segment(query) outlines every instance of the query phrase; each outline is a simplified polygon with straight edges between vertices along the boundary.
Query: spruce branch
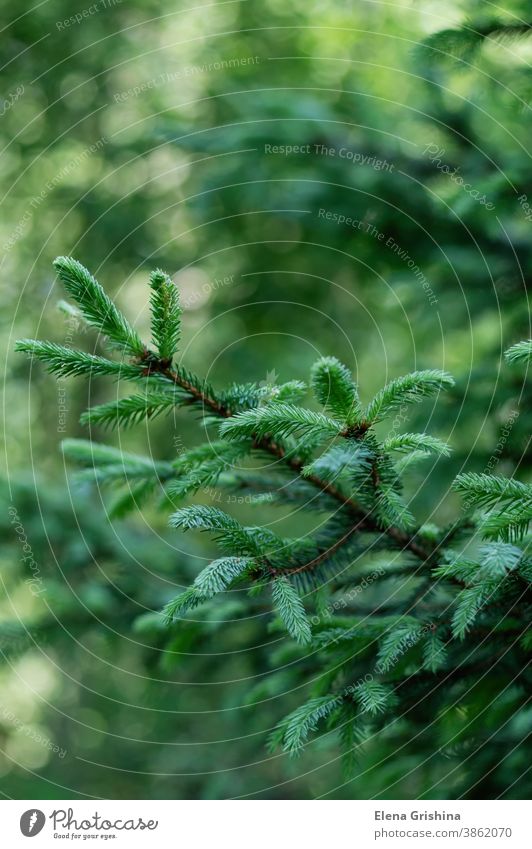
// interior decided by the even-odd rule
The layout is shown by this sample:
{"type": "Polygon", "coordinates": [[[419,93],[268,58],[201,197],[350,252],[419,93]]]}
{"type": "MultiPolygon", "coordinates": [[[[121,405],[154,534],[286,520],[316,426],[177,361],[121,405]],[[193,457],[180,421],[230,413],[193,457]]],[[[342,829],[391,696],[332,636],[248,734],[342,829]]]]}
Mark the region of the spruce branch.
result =
{"type": "MultiPolygon", "coordinates": [[[[347,437],[347,441],[363,439],[370,422],[361,421],[357,390],[346,368],[334,358],[322,358],[313,369],[313,385],[316,393],[328,408],[342,414],[342,422],[280,399],[302,391],[305,386],[297,381],[288,384],[264,406],[260,406],[264,390],[251,384],[234,387],[219,395],[208,385],[180,365],[172,367],[160,351],[156,354],[143,345],[135,364],[119,364],[57,347],[44,349],[48,343],[26,343],[53,369],[60,373],[119,373],[130,378],[156,380],[172,384],[178,391],[171,398],[161,389],[147,389],[146,395],[134,396],[89,410],[82,421],[108,425],[133,423],[145,416],[154,416],[176,404],[189,403],[200,405],[225,420],[222,429],[222,437],[241,444],[243,454],[251,447],[275,455],[299,476],[303,473],[308,483],[343,505],[352,514],[352,523],[347,533],[342,531],[337,540],[294,568],[288,565],[285,571],[309,571],[320,566],[358,531],[383,532],[399,547],[408,549],[425,562],[435,549],[421,544],[410,531],[411,520],[394,489],[395,484],[386,485],[385,476],[372,505],[358,504],[333,482],[335,471],[327,468],[328,462],[340,468],[342,452],[331,453],[327,459],[310,466],[287,449],[287,441],[296,436],[311,442],[340,435],[347,437]]],[[[175,346],[179,333],[179,310],[175,288],[169,278],[157,271],[151,277],[153,324],[156,341],[163,342],[165,315],[173,325],[171,340],[167,337],[165,355],[175,346]]],[[[418,373],[389,384],[369,409],[382,413],[401,401],[429,394],[448,380],[442,372],[418,373]]],[[[212,460],[188,470],[182,480],[172,484],[173,495],[179,497],[213,481],[230,465],[232,459],[227,456],[224,461],[212,460]]],[[[109,304],[100,302],[101,288],[95,281],[88,281],[75,262],[64,266],[73,277],[72,292],[76,291],[79,297],[88,288],[93,300],[109,311],[109,304]],[[81,285],[79,280],[86,286],[78,291],[74,284],[81,285]]],[[[374,462],[371,470],[375,483],[385,471],[374,462]]],[[[357,462],[364,464],[365,455],[359,443],[357,462]]],[[[271,564],[272,574],[282,570],[271,564]]],[[[101,312],[92,319],[103,318],[101,312]]],[[[344,459],[350,449],[344,449],[344,459]]]]}
{"type": "Polygon", "coordinates": [[[482,579],[501,579],[506,577],[508,573],[516,570],[523,557],[523,550],[514,545],[504,542],[491,542],[481,547],[479,551],[480,568],[478,573],[482,579]]]}
{"type": "Polygon", "coordinates": [[[116,346],[127,351],[134,356],[141,356],[145,348],[139,336],[96,280],[81,263],[70,257],[58,257],[54,262],[54,266],[65,288],[77,303],[82,314],[88,323],[105,335],[116,346]]]}
{"type": "Polygon", "coordinates": [[[497,592],[500,588],[500,582],[494,581],[490,582],[486,581],[477,583],[462,590],[458,596],[456,608],[452,618],[452,628],[453,636],[459,639],[463,639],[475,620],[478,614],[487,601],[493,600],[497,592]]]}
{"type": "Polygon", "coordinates": [[[522,541],[527,534],[532,520],[532,498],[528,498],[527,500],[507,508],[499,512],[493,511],[486,515],[480,525],[481,530],[486,538],[497,540],[502,540],[508,542],[517,542],[522,541]]]}
{"type": "Polygon", "coordinates": [[[427,454],[432,453],[443,456],[450,456],[450,450],[448,445],[437,438],[427,434],[421,433],[407,433],[392,437],[384,441],[382,448],[384,452],[395,451],[405,453],[409,453],[415,451],[419,451],[427,454]]]}
{"type": "Polygon", "coordinates": [[[272,597],[274,606],[278,613],[288,632],[298,643],[307,644],[311,641],[312,635],[310,625],[300,598],[290,581],[286,576],[275,577],[272,583],[272,597]]]}
{"type": "Polygon", "coordinates": [[[28,354],[44,363],[49,372],[61,377],[86,375],[91,377],[103,375],[108,375],[128,380],[137,380],[142,377],[142,370],[141,366],[125,362],[112,361],[102,357],[71,349],[67,347],[50,342],[44,342],[36,340],[24,339],[17,342],[15,346],[16,351],[28,354]]]}
{"type": "Polygon", "coordinates": [[[272,399],[280,402],[295,403],[301,400],[305,395],[307,391],[307,384],[300,380],[291,380],[279,385],[273,385],[269,390],[269,394],[272,398],[272,399]]]}
{"type": "Polygon", "coordinates": [[[140,508],[153,493],[157,486],[158,480],[164,480],[166,476],[162,470],[157,469],[154,475],[143,477],[137,480],[131,480],[128,474],[125,485],[121,488],[108,507],[107,514],[110,519],[119,519],[123,518],[134,509],[140,508]]]}
{"type": "Polygon", "coordinates": [[[117,464],[121,462],[135,461],[138,459],[138,455],[127,453],[118,448],[89,440],[68,438],[62,441],[61,447],[65,457],[74,461],[80,465],[91,467],[96,465],[101,466],[117,464]]]}
{"type": "Polygon", "coordinates": [[[492,510],[483,519],[481,527],[486,537],[507,541],[519,541],[527,533],[532,517],[532,485],[492,475],[473,473],[464,473],[457,476],[452,487],[465,496],[469,505],[492,510]]]}
{"type": "Polygon", "coordinates": [[[231,582],[236,578],[240,576],[248,569],[254,565],[254,561],[250,558],[227,557],[214,561],[207,567],[195,578],[194,587],[198,589],[205,599],[208,599],[228,588],[231,582]]]}
{"type": "Polygon", "coordinates": [[[354,535],[361,530],[360,523],[353,523],[342,535],[338,537],[329,545],[324,547],[322,551],[300,565],[283,570],[285,575],[298,575],[302,573],[315,570],[322,564],[331,560],[338,551],[349,542],[354,535]]]}
{"type": "Polygon", "coordinates": [[[526,484],[516,480],[482,473],[460,473],[453,483],[453,489],[466,496],[471,504],[480,507],[491,507],[501,502],[517,499],[528,499],[532,497],[532,485],[526,484]]]}
{"type": "Polygon", "coordinates": [[[522,341],[512,346],[505,352],[505,357],[510,364],[528,362],[532,359],[532,340],[525,340],[527,341],[522,341]]]}
{"type": "Polygon", "coordinates": [[[421,639],[422,629],[418,621],[404,616],[403,619],[394,627],[388,631],[381,641],[377,657],[376,672],[387,672],[392,669],[405,653],[421,639]]]}
{"type": "Polygon", "coordinates": [[[196,586],[192,586],[183,592],[165,606],[163,613],[165,623],[169,625],[179,618],[185,613],[196,608],[206,601],[207,599],[201,590],[196,586]]]}
{"type": "Polygon", "coordinates": [[[238,460],[247,454],[250,449],[250,445],[243,443],[230,444],[222,441],[210,442],[189,451],[179,457],[173,464],[175,479],[170,484],[167,490],[169,497],[180,499],[205,487],[214,485],[222,473],[233,469],[238,460]]]}
{"type": "Polygon", "coordinates": [[[177,350],[180,337],[181,310],[179,304],[179,294],[177,288],[171,279],[164,271],[157,269],[150,274],[151,296],[150,300],[151,310],[151,324],[153,341],[157,348],[160,359],[169,366],[177,350]]]}
{"type": "Polygon", "coordinates": [[[137,394],[93,407],[82,413],[80,420],[81,424],[95,424],[105,427],[130,427],[145,419],[152,419],[184,403],[186,399],[185,394],[175,392],[171,394],[166,394],[162,392],[148,391],[144,394],[137,394]]]}
{"type": "Polygon", "coordinates": [[[96,480],[102,483],[135,481],[139,483],[138,495],[146,490],[150,489],[147,485],[165,481],[174,475],[173,467],[169,463],[162,461],[156,461],[152,458],[120,451],[112,446],[91,442],[85,440],[69,439],[62,442],[62,449],[65,456],[82,466],[83,470],[77,473],[77,480],[96,480]],[[139,487],[143,481],[147,487],[139,487]]]}
{"type": "MultiPolygon", "coordinates": [[[[305,385],[295,381],[282,386],[277,396],[265,406],[258,407],[265,392],[252,384],[236,386],[218,396],[210,386],[180,365],[172,367],[167,360],[143,346],[134,363],[117,363],[52,344],[24,340],[16,347],[41,358],[55,374],[111,374],[137,380],[147,379],[171,384],[181,391],[173,396],[175,404],[188,403],[199,405],[226,420],[225,438],[243,441],[249,439],[255,450],[264,451],[280,459],[298,476],[302,474],[306,462],[286,450],[285,439],[295,434],[311,441],[341,434],[350,437],[349,428],[344,433],[345,424],[318,413],[298,407],[281,399],[302,391],[305,385]],[[240,403],[247,408],[235,416],[232,408],[240,403]],[[268,433],[271,426],[276,436],[268,433]]],[[[83,420],[105,424],[134,422],[144,415],[151,416],[163,411],[167,404],[166,393],[149,389],[145,396],[135,396],[88,411],[83,420]]],[[[382,531],[383,521],[346,495],[334,483],[321,479],[317,473],[306,467],[305,474],[307,482],[344,506],[353,514],[353,530],[382,531]]],[[[349,416],[357,404],[356,389],[345,367],[333,358],[325,358],[315,367],[314,380],[317,392],[319,382],[325,379],[335,383],[335,403],[344,404],[343,410],[347,413],[347,401],[351,405],[349,416]]],[[[101,287],[92,280],[88,280],[82,267],[72,261],[63,264],[62,271],[73,291],[82,299],[86,289],[98,307],[93,314],[94,321],[101,319],[104,309],[113,314],[106,301],[101,300],[101,287]]],[[[172,282],[158,271],[152,277],[152,297],[159,296],[162,287],[170,297],[164,303],[157,301],[156,307],[160,319],[164,311],[175,321],[179,316],[172,282]]],[[[400,548],[408,548],[424,561],[433,553],[400,527],[389,527],[384,531],[400,548]]],[[[181,492],[192,491],[209,481],[215,480],[221,469],[213,462],[209,467],[189,472],[181,492]]],[[[157,334],[163,334],[162,321],[157,324],[157,334]]],[[[122,330],[129,341],[131,335],[127,326],[122,330]]],[[[324,554],[308,561],[321,563],[324,554]]],[[[180,489],[177,483],[173,493],[179,497],[180,489]]],[[[115,331],[120,323],[112,322],[115,331]]],[[[360,424],[361,434],[367,429],[360,424]]]]}
{"type": "MultiPolygon", "coordinates": [[[[137,380],[158,374],[187,393],[191,401],[209,407],[220,417],[229,419],[230,412],[213,394],[206,394],[203,383],[184,370],[173,370],[165,367],[140,365],[115,362],[80,352],[74,352],[64,346],[32,340],[23,340],[17,343],[16,350],[28,353],[45,362],[50,370],[59,375],[76,374],[98,375],[105,374],[137,380]]],[[[308,482],[348,508],[353,513],[357,530],[381,531],[380,527],[361,507],[332,484],[307,471],[304,476],[308,482]]],[[[287,456],[284,448],[272,439],[265,437],[255,441],[255,447],[265,451],[285,461],[291,470],[300,476],[305,465],[295,457],[287,456]]],[[[399,547],[409,549],[424,561],[432,554],[411,536],[403,533],[400,529],[391,527],[385,531],[399,547]]],[[[313,412],[308,423],[311,428],[315,426],[322,432],[325,426],[332,432],[332,420],[313,412]]],[[[116,408],[111,405],[103,415],[116,416],[116,408]]],[[[334,430],[338,431],[338,423],[334,423],[334,430]]]]}
{"type": "Polygon", "coordinates": [[[171,515],[169,522],[171,527],[179,528],[185,531],[194,529],[204,531],[210,531],[216,533],[216,538],[222,548],[230,554],[237,554],[241,556],[265,557],[271,552],[282,551],[284,547],[284,541],[266,528],[252,527],[244,527],[234,518],[218,508],[201,505],[192,505],[178,510],[171,515]]]}
{"type": "Polygon", "coordinates": [[[439,670],[446,662],[448,652],[446,644],[435,629],[429,631],[423,643],[423,668],[433,673],[439,670]]]}
{"type": "Polygon", "coordinates": [[[301,752],[310,734],[316,731],[319,723],[330,715],[343,702],[343,696],[336,694],[317,697],[312,699],[299,707],[283,720],[274,731],[270,739],[270,747],[273,748],[282,744],[284,750],[293,756],[301,752]]]}
{"type": "Polygon", "coordinates": [[[320,413],[292,405],[279,402],[238,413],[223,423],[220,429],[221,436],[231,440],[237,440],[245,438],[261,439],[265,437],[281,440],[291,436],[300,436],[325,438],[337,436],[342,431],[342,424],[320,413]]]}
{"type": "Polygon", "coordinates": [[[335,417],[346,422],[348,426],[359,424],[362,411],[357,388],[347,367],[334,357],[322,357],[313,366],[311,372],[311,382],[314,393],[319,403],[335,417]]]}
{"type": "Polygon", "coordinates": [[[185,368],[179,365],[172,368],[152,354],[147,358],[145,376],[157,376],[183,390],[188,395],[189,403],[195,403],[213,412],[216,416],[229,417],[232,413],[225,399],[216,397],[212,387],[185,368]]]}
{"type": "Polygon", "coordinates": [[[306,477],[316,476],[329,483],[333,483],[342,475],[357,471],[368,477],[371,473],[374,454],[368,446],[362,443],[351,441],[347,441],[337,444],[321,455],[311,463],[303,467],[302,473],[306,477]]]}
{"type": "Polygon", "coordinates": [[[459,28],[450,28],[436,32],[425,39],[421,46],[421,53],[426,52],[446,61],[450,59],[470,63],[487,40],[502,42],[528,38],[532,32],[532,23],[526,22],[510,23],[494,20],[483,23],[475,24],[470,23],[459,28]]]}
{"type": "Polygon", "coordinates": [[[367,421],[373,424],[381,420],[404,404],[412,404],[438,393],[442,390],[454,386],[454,379],[448,373],[438,370],[429,370],[413,372],[392,381],[379,391],[367,407],[364,417],[367,421]]]}
{"type": "Polygon", "coordinates": [[[102,483],[130,481],[137,480],[148,482],[164,481],[172,475],[171,467],[167,464],[154,462],[148,458],[137,457],[137,462],[126,463],[108,464],[100,467],[96,466],[86,469],[77,473],[77,480],[96,480],[102,483]]]}
{"type": "Polygon", "coordinates": [[[353,686],[351,690],[353,697],[359,705],[362,713],[367,713],[371,716],[377,716],[385,712],[393,703],[393,692],[390,687],[374,680],[369,680],[353,686]]]}

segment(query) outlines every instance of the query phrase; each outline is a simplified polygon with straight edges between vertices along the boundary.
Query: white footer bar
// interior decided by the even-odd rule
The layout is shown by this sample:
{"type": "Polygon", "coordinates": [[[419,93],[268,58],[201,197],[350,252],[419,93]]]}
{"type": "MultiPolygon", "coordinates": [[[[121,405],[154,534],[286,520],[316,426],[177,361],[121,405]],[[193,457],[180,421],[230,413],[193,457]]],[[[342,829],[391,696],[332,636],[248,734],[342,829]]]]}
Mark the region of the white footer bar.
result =
{"type": "Polygon", "coordinates": [[[369,847],[423,848],[452,846],[456,849],[479,846],[506,849],[530,849],[532,845],[532,828],[529,822],[530,804],[525,801],[437,801],[433,802],[373,801],[154,801],[147,800],[87,801],[10,801],[0,801],[1,844],[6,847],[31,846],[37,847],[84,845],[127,847],[198,846],[217,849],[280,849],[301,846],[305,849],[321,849],[339,844],[347,849],[365,849],[369,847]]]}

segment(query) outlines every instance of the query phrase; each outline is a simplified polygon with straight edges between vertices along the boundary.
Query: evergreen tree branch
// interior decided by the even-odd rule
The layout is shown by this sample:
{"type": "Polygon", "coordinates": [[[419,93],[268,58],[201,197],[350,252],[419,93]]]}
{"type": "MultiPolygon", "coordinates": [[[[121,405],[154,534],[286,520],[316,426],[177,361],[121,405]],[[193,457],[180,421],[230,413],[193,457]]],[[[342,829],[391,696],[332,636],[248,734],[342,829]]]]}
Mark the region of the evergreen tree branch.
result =
{"type": "Polygon", "coordinates": [[[173,357],[177,350],[180,337],[180,328],[181,310],[179,304],[179,294],[177,288],[169,276],[163,271],[159,269],[152,272],[150,276],[150,284],[152,292],[150,301],[152,316],[151,324],[153,341],[157,347],[161,361],[170,365],[173,357]]]}
{"type": "Polygon", "coordinates": [[[83,413],[80,418],[81,424],[97,424],[104,427],[130,427],[145,418],[151,419],[183,403],[184,395],[175,393],[171,394],[164,394],[163,392],[147,391],[146,394],[138,394],[93,407],[83,413]]]}
{"type": "Polygon", "coordinates": [[[518,363],[529,362],[532,358],[532,340],[525,340],[527,341],[522,341],[510,347],[505,353],[505,357],[509,363],[518,363]]]}
{"type": "Polygon", "coordinates": [[[73,297],[86,321],[106,336],[114,345],[124,349],[134,356],[141,356],[146,348],[138,335],[101,286],[82,264],[70,257],[58,257],[54,262],[54,266],[68,293],[73,297]]]}
{"type": "Polygon", "coordinates": [[[349,425],[356,425],[360,420],[362,410],[357,388],[347,367],[333,357],[323,357],[314,364],[311,373],[311,381],[313,390],[318,402],[334,416],[344,421],[349,425]]]}
{"type": "MultiPolygon", "coordinates": [[[[383,459],[371,460],[371,478],[375,490],[372,505],[359,503],[347,495],[330,479],[324,479],[317,473],[321,462],[305,467],[304,459],[286,447],[286,439],[305,437],[311,444],[326,437],[341,436],[358,443],[356,454],[365,453],[359,441],[365,440],[370,424],[403,403],[419,400],[453,383],[446,373],[434,371],[417,372],[394,381],[378,393],[362,420],[357,389],[346,367],[334,358],[323,358],[313,367],[312,384],[317,397],[339,420],[302,408],[282,399],[282,395],[260,407],[261,392],[255,387],[235,387],[223,396],[217,396],[213,389],[185,369],[171,364],[179,337],[180,314],[177,291],[169,277],[159,270],[151,275],[152,333],[159,352],[150,351],[136,336],[124,318],[91,275],[76,261],[59,257],[56,265],[67,289],[77,302],[84,317],[136,358],[136,362],[123,364],[46,343],[22,340],[16,347],[41,359],[57,374],[114,374],[133,379],[147,378],[171,383],[180,391],[171,397],[155,390],[96,407],[84,414],[83,421],[104,424],[128,424],[158,414],[176,403],[196,403],[224,420],[222,435],[228,440],[249,440],[255,449],[264,451],[282,460],[296,474],[347,509],[354,522],[332,544],[297,567],[297,571],[309,571],[318,567],[337,552],[358,530],[386,535],[400,548],[409,550],[424,562],[430,558],[435,549],[422,544],[407,529],[396,486],[383,459]]],[[[224,462],[196,467],[183,482],[182,492],[193,491],[207,481],[216,479],[226,466],[224,462]]],[[[391,447],[402,449],[415,445],[426,450],[444,450],[438,440],[410,435],[391,447]]],[[[331,454],[324,467],[330,462],[338,466],[339,458],[331,454]]],[[[294,388],[289,384],[288,398],[294,388]]],[[[176,496],[180,492],[178,483],[175,489],[176,496]]],[[[353,460],[346,465],[351,469],[353,460]]]]}
{"type": "Polygon", "coordinates": [[[374,423],[379,421],[392,412],[396,410],[404,404],[416,403],[454,385],[454,380],[451,375],[439,370],[429,370],[413,372],[398,378],[392,381],[380,390],[368,406],[364,418],[369,422],[374,423]]]}
{"type": "Polygon", "coordinates": [[[103,375],[108,375],[129,380],[137,380],[144,375],[141,366],[125,362],[112,361],[102,357],[71,349],[55,343],[26,339],[17,341],[15,347],[16,351],[28,354],[44,363],[49,372],[61,377],[86,375],[91,377],[103,375]]]}

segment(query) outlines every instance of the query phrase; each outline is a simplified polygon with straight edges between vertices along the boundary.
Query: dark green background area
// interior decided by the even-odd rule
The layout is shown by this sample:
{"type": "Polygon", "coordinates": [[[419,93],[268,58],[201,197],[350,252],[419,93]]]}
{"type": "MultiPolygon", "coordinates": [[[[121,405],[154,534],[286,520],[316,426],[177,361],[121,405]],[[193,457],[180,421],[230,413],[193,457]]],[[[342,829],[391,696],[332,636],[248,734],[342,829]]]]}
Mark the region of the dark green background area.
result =
{"type": "MultiPolygon", "coordinates": [[[[305,697],[305,683],[268,675],[289,661],[263,615],[245,619],[230,594],[220,605],[218,621],[175,629],[170,642],[139,615],[160,610],[215,549],[201,537],[180,537],[166,527],[167,512],[153,505],[125,520],[110,522],[105,513],[108,495],[76,482],[60,453],[62,438],[88,436],[78,417],[88,404],[113,399],[113,386],[104,380],[57,382],[12,350],[15,338],[47,338],[93,351],[96,338],[70,326],[56,306],[63,296],[50,264],[57,254],[73,255],[91,269],[142,334],[149,330],[147,278],[152,267],[164,267],[179,286],[184,307],[183,362],[218,386],[237,380],[305,379],[316,356],[332,353],[350,365],[367,400],[388,379],[418,368],[444,368],[456,376],[456,387],[436,403],[417,407],[408,425],[451,442],[453,456],[412,474],[410,499],[418,521],[446,523],[460,507],[448,484],[460,470],[482,471],[491,460],[506,422],[518,411],[508,439],[496,457],[497,471],[530,479],[529,420],[522,373],[502,366],[502,351],[530,333],[529,303],[532,223],[519,197],[531,199],[530,116],[532,40],[491,41],[457,59],[421,45],[432,33],[470,21],[486,22],[487,3],[413,2],[409,6],[360,2],[230,2],[198,5],[131,0],[92,6],[51,0],[19,15],[3,0],[2,91],[1,337],[4,351],[6,442],[0,521],[2,535],[0,617],[0,792],[13,798],[226,798],[240,796],[263,798],[394,798],[523,795],[526,754],[512,743],[515,727],[499,728],[495,708],[485,720],[494,728],[493,750],[475,758],[448,744],[471,705],[441,719],[427,760],[427,739],[411,739],[406,718],[394,723],[365,747],[357,778],[343,785],[334,740],[325,733],[296,761],[265,750],[266,732],[305,697]],[[33,596],[8,507],[15,506],[46,591],[33,596]],[[501,768],[470,790],[484,765],[500,749],[501,768]],[[37,734],[68,751],[62,759],[35,739],[37,734]],[[266,152],[276,145],[306,146],[298,153],[266,152]],[[337,223],[340,215],[362,223],[356,227],[337,223]],[[469,192],[448,173],[461,174],[469,192]]],[[[182,411],[119,436],[124,448],[166,459],[198,441],[198,421],[182,411]]],[[[503,23],[527,14],[529,4],[512,2],[498,13],[503,23]]],[[[256,508],[226,505],[226,509],[257,522],[256,508]]],[[[291,535],[308,531],[309,517],[290,520],[291,535]]],[[[278,511],[260,506],[260,523],[279,522],[278,511]]],[[[493,695],[479,684],[470,699],[480,705],[493,695]]],[[[90,435],[101,442],[117,438],[97,429],[90,435]]]]}

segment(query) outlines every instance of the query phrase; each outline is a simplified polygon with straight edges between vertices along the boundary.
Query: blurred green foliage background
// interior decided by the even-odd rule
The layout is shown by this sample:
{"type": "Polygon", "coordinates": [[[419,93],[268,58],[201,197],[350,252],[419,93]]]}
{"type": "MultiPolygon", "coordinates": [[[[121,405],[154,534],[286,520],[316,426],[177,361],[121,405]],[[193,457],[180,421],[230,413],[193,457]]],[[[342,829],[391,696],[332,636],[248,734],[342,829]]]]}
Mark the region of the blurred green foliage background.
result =
{"type": "MultiPolygon", "coordinates": [[[[56,381],[11,352],[16,337],[47,338],[93,350],[94,339],[57,311],[60,292],[50,265],[56,254],[72,254],[89,267],[141,331],[148,332],[148,272],[159,265],[175,277],[185,309],[183,354],[186,364],[218,385],[237,380],[304,379],[318,354],[334,354],[352,366],[366,399],[389,378],[417,368],[446,368],[457,377],[457,388],[434,408],[417,410],[417,425],[451,442],[454,456],[413,477],[412,502],[420,520],[449,521],[459,507],[447,486],[460,469],[483,471],[513,410],[527,411],[523,375],[500,368],[503,349],[530,334],[529,303],[532,216],[521,196],[532,198],[529,133],[532,40],[489,40],[457,58],[422,43],[435,32],[494,17],[507,24],[528,13],[526,2],[506,3],[504,11],[479,2],[294,2],[235,0],[197,5],[134,0],[100,0],[92,5],[51,0],[19,13],[3,0],[2,216],[0,224],[6,439],[2,524],[0,759],[0,790],[8,797],[212,798],[411,797],[453,798],[467,788],[468,764],[457,751],[425,760],[399,724],[365,750],[358,778],[342,785],[334,751],[325,737],[297,763],[263,748],[266,731],[302,699],[296,691],[249,698],[280,659],[261,619],[243,619],[228,601],[208,630],[177,627],[170,646],[141,614],[159,610],[213,550],[206,542],[169,533],[163,513],[151,507],[127,520],[111,522],[105,515],[106,495],[74,482],[59,445],[64,436],[87,436],[78,419],[86,405],[111,398],[107,382],[56,381]],[[27,539],[44,591],[35,596],[26,582],[34,575],[23,557],[27,539]],[[15,531],[13,508],[25,535],[15,531]]],[[[120,437],[123,447],[167,459],[195,442],[195,421],[180,412],[176,420],[162,419],[120,437]]],[[[497,459],[497,472],[530,476],[529,419],[519,414],[497,459]]],[[[507,759],[504,787],[522,773],[522,761],[507,759]]],[[[489,780],[472,794],[496,792],[489,780]]],[[[260,520],[274,519],[265,505],[260,520]]],[[[94,430],[97,441],[114,438],[94,430]]],[[[519,781],[507,794],[519,797],[519,781]]]]}

